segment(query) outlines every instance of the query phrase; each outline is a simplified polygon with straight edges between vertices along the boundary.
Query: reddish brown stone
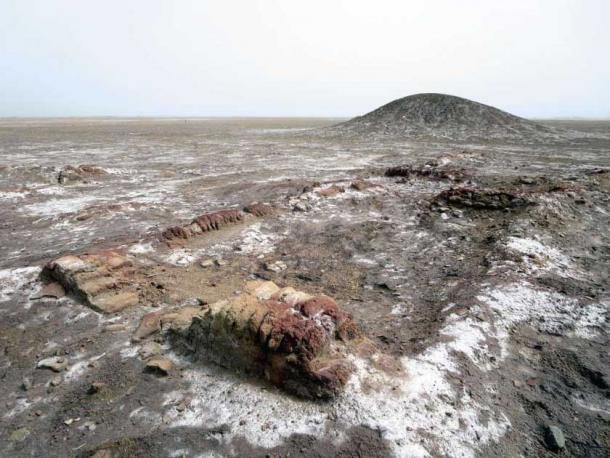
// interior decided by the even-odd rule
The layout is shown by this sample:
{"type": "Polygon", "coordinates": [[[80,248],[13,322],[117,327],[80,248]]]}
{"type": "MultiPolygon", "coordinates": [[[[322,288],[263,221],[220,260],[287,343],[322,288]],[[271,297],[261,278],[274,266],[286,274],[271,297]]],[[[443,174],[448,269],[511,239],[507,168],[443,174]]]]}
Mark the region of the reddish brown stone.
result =
{"type": "Polygon", "coordinates": [[[257,217],[264,217],[270,215],[274,213],[274,208],[270,205],[262,203],[252,203],[244,208],[244,212],[251,214],[257,217]]]}
{"type": "Polygon", "coordinates": [[[161,319],[163,315],[167,311],[156,311],[149,313],[145,314],[142,318],[132,337],[132,341],[138,341],[158,332],[161,330],[161,319]]]}
{"type": "Polygon", "coordinates": [[[317,296],[300,304],[299,304],[301,312],[308,317],[313,317],[318,314],[324,314],[329,316],[335,320],[342,318],[347,314],[340,310],[336,302],[331,298],[327,296],[317,296]]]}
{"type": "Polygon", "coordinates": [[[328,187],[317,191],[317,192],[320,196],[327,197],[333,197],[339,194],[339,193],[343,193],[345,192],[345,188],[334,184],[328,187]]]}
{"type": "Polygon", "coordinates": [[[167,229],[162,233],[162,237],[169,240],[178,238],[185,239],[189,239],[190,233],[186,229],[180,226],[172,226],[167,229]]]}
{"type": "Polygon", "coordinates": [[[356,180],[351,183],[350,188],[359,191],[363,191],[372,187],[376,185],[364,180],[356,180]]]}
{"type": "Polygon", "coordinates": [[[220,229],[222,226],[242,221],[243,217],[243,213],[239,210],[235,210],[223,210],[211,213],[206,213],[195,218],[193,222],[199,225],[203,232],[220,229]]]}
{"type": "Polygon", "coordinates": [[[362,331],[358,325],[350,318],[347,318],[340,323],[337,327],[336,332],[336,337],[343,341],[349,341],[357,338],[362,336],[362,331]]]}
{"type": "Polygon", "coordinates": [[[312,297],[291,288],[280,289],[272,282],[249,282],[239,297],[212,304],[193,319],[191,326],[186,333],[190,347],[201,348],[205,355],[223,365],[262,374],[274,384],[303,397],[320,398],[332,397],[342,389],[353,370],[339,349],[354,336],[358,335],[358,329],[349,316],[328,296],[312,297]]]}

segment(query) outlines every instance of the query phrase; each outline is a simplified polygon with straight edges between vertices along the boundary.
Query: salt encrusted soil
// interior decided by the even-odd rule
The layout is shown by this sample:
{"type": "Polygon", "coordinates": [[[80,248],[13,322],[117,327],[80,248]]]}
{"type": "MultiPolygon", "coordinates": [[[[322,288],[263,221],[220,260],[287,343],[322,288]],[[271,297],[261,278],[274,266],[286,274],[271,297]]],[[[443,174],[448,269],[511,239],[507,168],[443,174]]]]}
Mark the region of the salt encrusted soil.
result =
{"type": "Polygon", "coordinates": [[[609,264],[610,256],[610,148],[608,123],[560,125],[587,132],[533,147],[517,142],[462,144],[329,136],[325,130],[303,131],[336,123],[331,120],[98,120],[26,121],[9,120],[0,122],[0,378],[0,456],[246,456],[556,456],[546,438],[548,426],[559,426],[567,441],[559,456],[607,457],[610,452],[609,264]],[[135,343],[131,338],[143,315],[162,307],[210,303],[240,294],[246,280],[268,280],[312,294],[327,294],[349,313],[380,352],[375,358],[349,354],[354,372],[340,395],[331,401],[304,400],[285,393],[259,377],[228,369],[197,357],[181,341],[158,334],[135,343]],[[114,314],[99,314],[76,297],[50,297],[39,276],[44,263],[62,255],[109,248],[120,250],[135,263],[140,305],[114,314]],[[246,206],[254,201],[269,203],[276,211],[168,245],[158,237],[167,227],[184,225],[205,212],[246,206]],[[145,369],[144,352],[153,349],[175,365],[167,376],[145,369]],[[59,372],[36,366],[42,359],[57,357],[67,366],[59,372]],[[403,171],[385,176],[386,169],[398,166],[403,171]]]}

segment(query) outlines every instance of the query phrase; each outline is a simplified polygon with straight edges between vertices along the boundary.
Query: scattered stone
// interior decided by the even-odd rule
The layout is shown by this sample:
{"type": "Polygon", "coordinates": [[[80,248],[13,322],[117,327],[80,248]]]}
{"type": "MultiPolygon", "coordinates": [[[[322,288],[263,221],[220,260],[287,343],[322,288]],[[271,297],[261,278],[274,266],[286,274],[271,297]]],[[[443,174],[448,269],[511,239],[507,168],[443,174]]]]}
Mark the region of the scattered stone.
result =
{"type": "Polygon", "coordinates": [[[52,357],[46,358],[42,360],[37,363],[37,368],[43,368],[50,369],[56,372],[60,372],[67,367],[68,363],[67,359],[63,357],[59,357],[55,356],[57,357],[52,357]]]}
{"type": "Polygon", "coordinates": [[[87,421],[82,424],[83,428],[88,430],[89,431],[93,431],[96,429],[96,425],[95,422],[91,421],[87,421]]]}
{"type": "Polygon", "coordinates": [[[98,393],[106,387],[106,383],[97,381],[97,382],[92,382],[87,392],[89,394],[96,394],[98,393]]]}
{"type": "Polygon", "coordinates": [[[298,202],[293,206],[293,210],[295,211],[302,212],[306,212],[310,210],[311,210],[311,206],[308,203],[301,201],[299,202],[298,202]]]}
{"type": "Polygon", "coordinates": [[[376,186],[375,185],[365,180],[360,179],[354,181],[350,184],[350,188],[361,192],[374,186],[376,186]]]}
{"type": "Polygon", "coordinates": [[[141,358],[145,360],[157,355],[158,355],[162,352],[162,348],[160,344],[156,342],[147,342],[139,349],[138,353],[141,358]]]}
{"type": "Polygon", "coordinates": [[[30,378],[26,377],[25,377],[22,382],[21,387],[23,391],[29,391],[32,387],[32,382],[30,378]]]}
{"type": "Polygon", "coordinates": [[[151,312],[144,315],[141,320],[139,325],[136,329],[132,337],[132,341],[138,341],[143,339],[161,330],[161,317],[167,310],[161,310],[159,311],[151,312]]]}
{"type": "Polygon", "coordinates": [[[146,361],[146,371],[154,373],[164,376],[168,375],[172,370],[174,366],[173,362],[167,358],[160,356],[156,356],[146,361]]]}
{"type": "Polygon", "coordinates": [[[14,442],[22,442],[29,437],[30,433],[29,429],[22,427],[12,432],[9,437],[9,441],[14,442]]]}
{"type": "Polygon", "coordinates": [[[345,192],[345,188],[334,184],[328,187],[317,191],[318,194],[323,197],[329,198],[345,192]]]}
{"type": "Polygon", "coordinates": [[[565,437],[562,431],[559,427],[551,425],[547,425],[546,430],[545,439],[547,446],[550,450],[557,451],[565,447],[565,437]]]}
{"type": "Polygon", "coordinates": [[[115,324],[111,324],[107,325],[103,328],[103,332],[117,332],[124,331],[127,329],[127,325],[123,323],[119,323],[115,324]]]}
{"type": "Polygon", "coordinates": [[[199,265],[203,268],[208,268],[213,266],[214,264],[214,260],[212,259],[207,259],[203,261],[201,261],[199,265]]]}
{"type": "Polygon", "coordinates": [[[287,269],[287,264],[282,261],[275,261],[277,262],[269,263],[265,263],[265,269],[269,271],[276,272],[280,272],[287,269]]]}
{"type": "Polygon", "coordinates": [[[54,377],[49,381],[49,383],[50,385],[55,387],[61,384],[63,380],[61,376],[62,375],[58,375],[54,377]]]}
{"type": "Polygon", "coordinates": [[[189,306],[187,305],[167,311],[161,315],[161,327],[162,331],[166,331],[170,330],[175,332],[187,329],[190,325],[194,316],[195,316],[202,311],[202,306],[189,306]]]}
{"type": "Polygon", "coordinates": [[[64,419],[64,424],[68,426],[69,426],[74,423],[79,421],[81,419],[79,418],[70,418],[65,420],[64,419]]]}
{"type": "Polygon", "coordinates": [[[220,258],[215,260],[215,264],[218,266],[224,266],[228,264],[228,262],[227,261],[220,258]]]}
{"type": "Polygon", "coordinates": [[[532,185],[536,184],[536,180],[534,178],[530,177],[520,177],[519,181],[521,184],[532,185]]]}
{"type": "Polygon", "coordinates": [[[513,385],[517,388],[519,388],[523,386],[523,382],[520,381],[515,379],[514,381],[513,379],[513,385]]]}

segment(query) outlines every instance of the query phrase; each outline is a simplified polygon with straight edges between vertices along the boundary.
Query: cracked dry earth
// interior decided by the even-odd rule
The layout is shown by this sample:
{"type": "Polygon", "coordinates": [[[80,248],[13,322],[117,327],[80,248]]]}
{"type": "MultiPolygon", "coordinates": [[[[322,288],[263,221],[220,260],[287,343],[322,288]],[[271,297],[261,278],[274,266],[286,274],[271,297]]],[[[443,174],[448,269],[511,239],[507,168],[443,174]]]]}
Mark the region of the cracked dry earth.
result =
{"type": "Polygon", "coordinates": [[[123,120],[3,121],[0,125],[0,254],[0,456],[292,456],[607,457],[610,453],[609,261],[610,252],[610,123],[575,123],[583,137],[555,144],[533,145],[423,143],[332,137],[305,130],[332,124],[331,120],[123,120]]]}

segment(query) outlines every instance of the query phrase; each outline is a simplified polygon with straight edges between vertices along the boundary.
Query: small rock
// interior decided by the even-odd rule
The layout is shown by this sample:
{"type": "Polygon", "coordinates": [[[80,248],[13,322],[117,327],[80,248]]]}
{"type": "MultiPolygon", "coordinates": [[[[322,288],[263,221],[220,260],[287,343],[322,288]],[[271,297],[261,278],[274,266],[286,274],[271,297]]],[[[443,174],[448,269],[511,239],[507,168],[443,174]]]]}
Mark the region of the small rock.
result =
{"type": "Polygon", "coordinates": [[[25,377],[22,382],[21,387],[24,390],[22,391],[27,391],[31,389],[32,387],[32,382],[30,378],[26,377],[25,377]]]}
{"type": "Polygon", "coordinates": [[[68,363],[67,359],[62,357],[51,357],[42,360],[37,363],[37,368],[45,368],[50,369],[56,372],[59,372],[67,367],[68,363]]]}
{"type": "Polygon", "coordinates": [[[280,272],[286,269],[287,265],[282,261],[275,261],[277,262],[269,263],[265,263],[265,269],[269,271],[276,272],[280,272]]]}
{"type": "Polygon", "coordinates": [[[565,437],[562,431],[559,427],[551,425],[547,425],[545,438],[546,442],[548,448],[555,451],[565,447],[565,437]]]}
{"type": "Polygon", "coordinates": [[[13,431],[9,437],[9,441],[14,442],[22,442],[30,435],[30,431],[27,428],[23,427],[13,431]]]}
{"type": "Polygon", "coordinates": [[[81,419],[79,418],[69,418],[64,421],[64,424],[68,425],[68,426],[75,422],[77,422],[81,419]]]}
{"type": "Polygon", "coordinates": [[[60,385],[63,379],[62,379],[61,375],[57,375],[50,380],[49,383],[52,386],[56,386],[60,385]]]}
{"type": "Polygon", "coordinates": [[[89,431],[93,431],[96,429],[96,425],[95,422],[92,421],[88,421],[83,423],[83,428],[87,429],[89,431]]]}
{"type": "Polygon", "coordinates": [[[294,211],[305,212],[309,211],[311,208],[311,206],[305,202],[297,202],[293,207],[293,209],[294,211]]]}
{"type": "Polygon", "coordinates": [[[218,266],[222,266],[227,265],[227,261],[224,260],[220,258],[215,260],[215,264],[218,266]]]}
{"type": "Polygon", "coordinates": [[[323,197],[333,197],[341,193],[345,193],[345,189],[344,187],[334,184],[326,188],[319,190],[318,189],[318,194],[323,197]]]}
{"type": "Polygon", "coordinates": [[[531,185],[536,183],[536,180],[530,177],[522,177],[519,179],[520,183],[524,184],[531,185]]]}
{"type": "Polygon", "coordinates": [[[103,328],[103,332],[116,332],[123,331],[127,329],[127,325],[125,324],[119,323],[121,324],[113,324],[107,325],[103,328]]]}
{"type": "Polygon", "coordinates": [[[140,349],[138,353],[141,358],[145,360],[157,355],[158,355],[162,352],[162,348],[160,344],[156,342],[151,341],[144,344],[140,349]]]}
{"type": "Polygon", "coordinates": [[[214,265],[214,260],[210,259],[206,259],[206,260],[201,261],[199,265],[203,268],[213,267],[212,266],[214,265]]]}
{"type": "Polygon", "coordinates": [[[174,365],[170,359],[161,356],[157,356],[148,360],[146,364],[146,370],[150,372],[156,373],[164,376],[169,374],[173,370],[174,365]]]}
{"type": "Polygon", "coordinates": [[[141,320],[139,324],[132,337],[132,341],[138,341],[143,339],[161,330],[161,316],[165,313],[162,309],[161,311],[151,312],[144,315],[141,320]]]}
{"type": "Polygon", "coordinates": [[[523,382],[522,382],[518,380],[513,380],[513,385],[518,388],[523,386],[523,382]]]}
{"type": "Polygon", "coordinates": [[[94,394],[99,393],[102,389],[106,387],[106,383],[102,382],[93,382],[90,386],[88,390],[88,394],[94,394]]]}
{"type": "Polygon", "coordinates": [[[355,181],[351,183],[350,188],[359,191],[363,191],[373,186],[371,183],[364,180],[355,180],[355,181]]]}

